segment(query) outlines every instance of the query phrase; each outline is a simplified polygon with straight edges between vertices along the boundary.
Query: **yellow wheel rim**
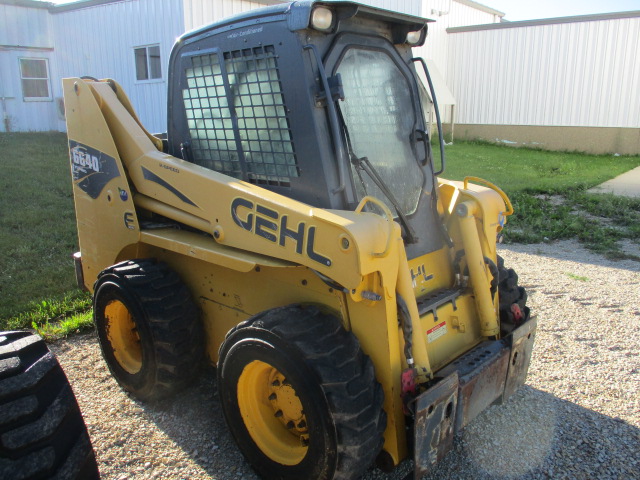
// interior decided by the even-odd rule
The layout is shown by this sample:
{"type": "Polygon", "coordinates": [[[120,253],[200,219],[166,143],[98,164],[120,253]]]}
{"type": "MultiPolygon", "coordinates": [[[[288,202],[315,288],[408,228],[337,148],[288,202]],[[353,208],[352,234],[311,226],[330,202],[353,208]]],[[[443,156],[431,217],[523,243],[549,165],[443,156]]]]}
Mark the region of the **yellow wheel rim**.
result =
{"type": "Polygon", "coordinates": [[[140,343],[140,338],[133,318],[127,307],[120,300],[112,300],[105,306],[105,326],[107,338],[113,350],[114,356],[116,360],[124,370],[130,374],[134,374],[139,372],[142,366],[142,351],[140,343]]]}
{"type": "Polygon", "coordinates": [[[254,360],[244,368],[237,385],[238,405],[245,425],[252,439],[262,452],[275,462],[289,466],[299,464],[304,458],[308,450],[309,436],[306,420],[302,405],[293,387],[281,372],[265,362],[254,360]]]}

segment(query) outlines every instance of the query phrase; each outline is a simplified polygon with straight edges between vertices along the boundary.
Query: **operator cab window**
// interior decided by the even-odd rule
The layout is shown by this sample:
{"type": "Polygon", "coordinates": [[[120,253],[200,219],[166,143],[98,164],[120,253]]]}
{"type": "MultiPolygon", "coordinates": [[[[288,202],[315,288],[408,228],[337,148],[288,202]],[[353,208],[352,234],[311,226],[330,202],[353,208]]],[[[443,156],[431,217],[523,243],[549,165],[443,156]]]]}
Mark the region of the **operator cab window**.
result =
{"type": "Polygon", "coordinates": [[[299,177],[299,172],[275,54],[274,46],[265,46],[222,52],[218,51],[186,57],[185,80],[186,86],[182,92],[194,163],[236,178],[243,178],[250,182],[263,185],[290,186],[290,178],[299,177]]]}
{"type": "MultiPolygon", "coordinates": [[[[410,140],[416,124],[415,111],[408,81],[389,55],[385,51],[352,47],[347,49],[339,63],[337,71],[342,77],[345,100],[339,104],[348,133],[353,154],[359,158],[366,157],[395,196],[403,213],[409,216],[416,211],[424,180],[424,174],[415,157],[410,140]]],[[[357,194],[360,199],[369,194],[390,203],[371,178],[352,164],[351,168],[357,194]]]]}

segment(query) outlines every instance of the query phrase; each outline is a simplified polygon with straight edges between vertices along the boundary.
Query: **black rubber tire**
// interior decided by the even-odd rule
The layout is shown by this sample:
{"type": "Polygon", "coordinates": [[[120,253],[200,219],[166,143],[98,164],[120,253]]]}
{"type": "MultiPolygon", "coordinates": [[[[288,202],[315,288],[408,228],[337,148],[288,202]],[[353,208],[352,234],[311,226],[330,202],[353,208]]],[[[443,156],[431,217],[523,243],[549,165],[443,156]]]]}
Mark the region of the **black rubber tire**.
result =
{"type": "Polygon", "coordinates": [[[140,400],[155,400],[167,397],[189,384],[195,377],[203,363],[204,353],[204,333],[198,310],[193,301],[187,288],[176,273],[166,264],[150,259],[125,261],[106,269],[100,273],[95,285],[93,303],[95,325],[103,355],[112,374],[124,389],[140,400]],[[132,315],[139,338],[142,358],[140,371],[132,374],[125,370],[114,355],[114,349],[107,335],[107,321],[105,317],[105,308],[113,299],[122,302],[132,315]]]}
{"type": "Polygon", "coordinates": [[[85,425],[74,395],[64,373],[57,360],[40,337],[29,332],[0,332],[0,478],[16,480],[57,479],[99,479],[99,473],[95,457],[85,425]]]}
{"type": "Polygon", "coordinates": [[[503,334],[507,333],[526,321],[529,317],[530,312],[526,304],[528,296],[524,287],[519,286],[518,281],[518,276],[514,269],[511,268],[507,269],[504,265],[504,260],[501,256],[497,256],[499,279],[498,288],[500,316],[503,334]],[[523,316],[519,319],[515,318],[512,308],[514,304],[517,304],[523,316]]]}
{"type": "Polygon", "coordinates": [[[294,305],[270,310],[238,325],[228,333],[220,348],[217,375],[219,393],[224,416],[237,444],[251,466],[265,479],[356,479],[371,465],[382,448],[386,417],[383,407],[384,394],[375,377],[373,365],[368,357],[363,353],[355,336],[344,329],[340,321],[334,316],[322,313],[317,307],[294,305]],[[277,368],[294,388],[304,410],[309,432],[309,445],[304,457],[297,465],[284,465],[273,460],[260,450],[248,432],[239,409],[237,385],[245,366],[258,359],[277,368]]]}

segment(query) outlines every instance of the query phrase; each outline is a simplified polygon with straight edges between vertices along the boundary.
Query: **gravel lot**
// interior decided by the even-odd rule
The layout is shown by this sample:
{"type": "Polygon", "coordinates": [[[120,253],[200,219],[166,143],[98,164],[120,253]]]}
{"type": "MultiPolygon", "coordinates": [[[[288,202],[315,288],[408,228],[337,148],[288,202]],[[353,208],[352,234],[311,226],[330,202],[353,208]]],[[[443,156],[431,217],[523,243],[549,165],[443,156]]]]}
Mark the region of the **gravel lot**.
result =
{"type": "MultiPolygon", "coordinates": [[[[535,349],[527,383],[506,405],[491,408],[475,420],[455,441],[454,449],[428,478],[439,479],[567,478],[574,479],[640,479],[640,263],[632,261],[613,262],[587,252],[573,241],[550,244],[501,247],[501,256],[520,273],[520,283],[529,290],[529,303],[539,322],[535,349]]],[[[135,479],[194,479],[245,480],[258,478],[244,461],[227,431],[214,390],[213,373],[208,371],[198,383],[177,398],[154,405],[145,405],[130,399],[108,373],[94,335],[81,335],[52,345],[71,382],[88,426],[103,478],[116,480],[135,479]]],[[[401,479],[412,467],[407,461],[390,475],[374,469],[366,473],[366,479],[401,479]]]]}

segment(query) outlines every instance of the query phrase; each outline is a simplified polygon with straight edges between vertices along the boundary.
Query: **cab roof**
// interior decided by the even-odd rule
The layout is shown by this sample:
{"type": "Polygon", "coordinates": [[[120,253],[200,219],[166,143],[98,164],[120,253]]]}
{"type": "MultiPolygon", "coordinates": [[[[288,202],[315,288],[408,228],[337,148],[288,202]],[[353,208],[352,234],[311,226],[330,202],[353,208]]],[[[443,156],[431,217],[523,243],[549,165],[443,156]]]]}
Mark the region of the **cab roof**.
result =
{"type": "Polygon", "coordinates": [[[339,19],[344,20],[354,17],[367,18],[390,23],[407,30],[419,30],[433,20],[360,4],[352,1],[310,0],[303,0],[286,3],[277,4],[240,13],[185,33],[178,39],[178,43],[206,34],[219,33],[271,21],[286,20],[290,30],[294,31],[308,28],[312,11],[316,7],[322,5],[336,10],[339,14],[339,19]]]}

